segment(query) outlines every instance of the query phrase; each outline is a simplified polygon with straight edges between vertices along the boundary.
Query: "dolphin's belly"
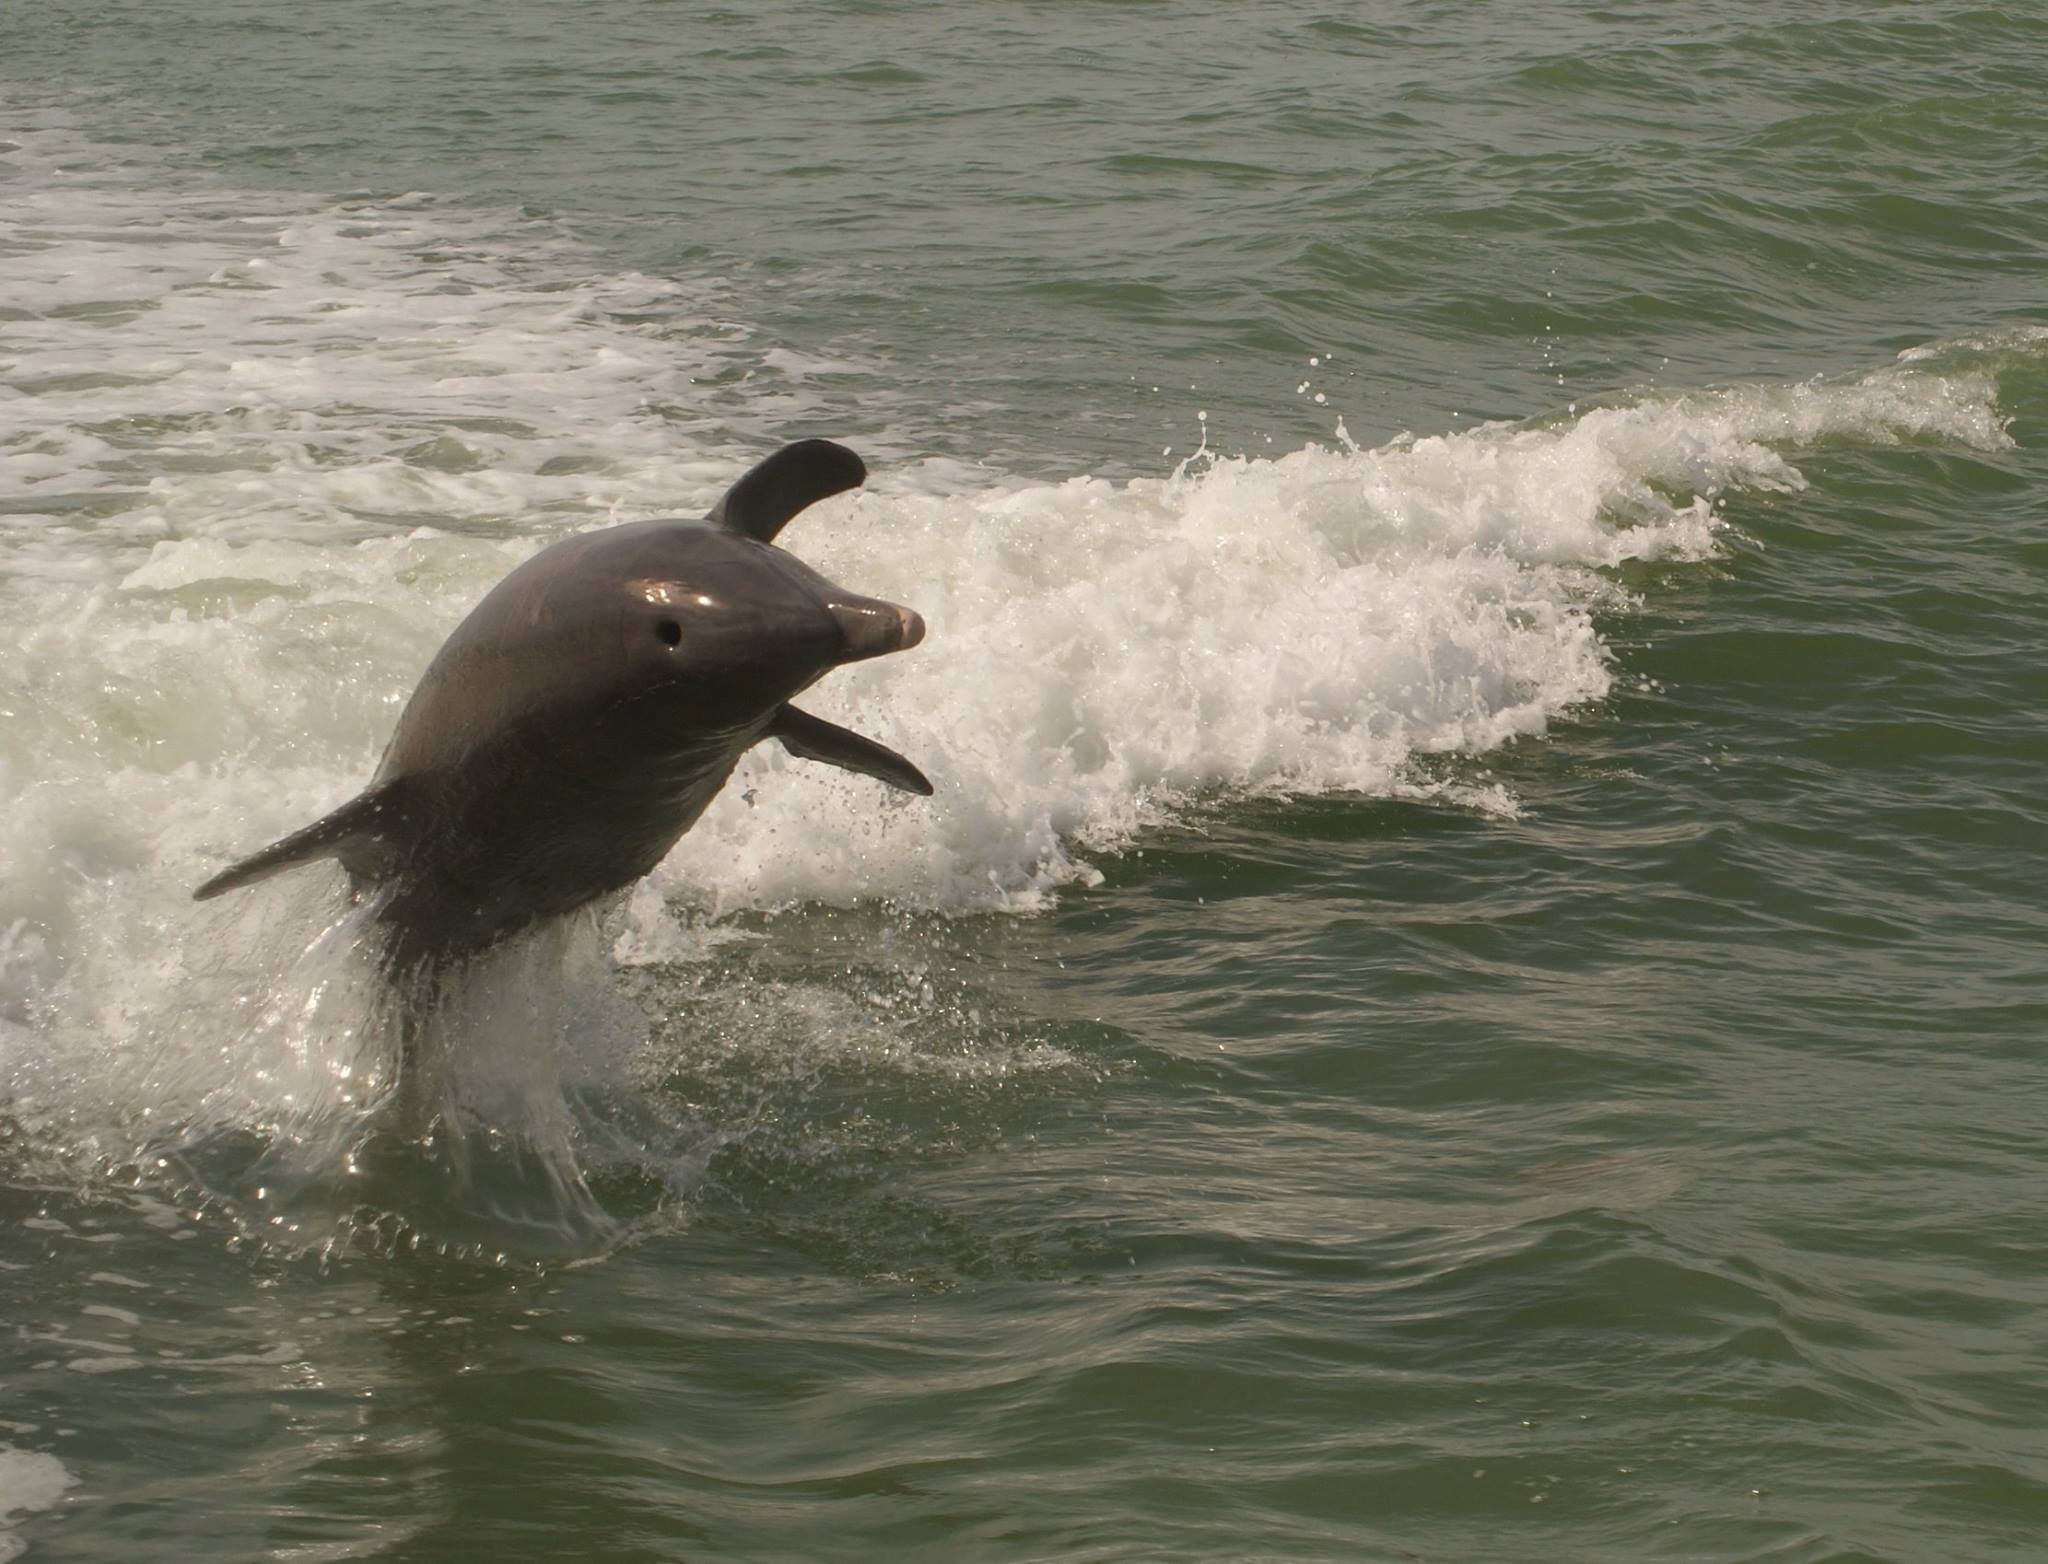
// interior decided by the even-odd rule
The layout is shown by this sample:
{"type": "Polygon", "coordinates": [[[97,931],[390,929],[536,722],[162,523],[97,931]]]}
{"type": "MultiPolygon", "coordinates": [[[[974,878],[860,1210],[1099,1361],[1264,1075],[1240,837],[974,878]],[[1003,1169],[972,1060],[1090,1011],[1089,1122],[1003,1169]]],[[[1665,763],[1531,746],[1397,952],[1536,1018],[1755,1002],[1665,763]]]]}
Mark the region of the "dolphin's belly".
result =
{"type": "Polygon", "coordinates": [[[475,765],[427,811],[415,848],[387,881],[372,892],[395,955],[476,952],[529,925],[564,914],[636,882],[654,868],[715,798],[753,737],[632,764],[523,765],[497,770],[479,785],[475,765]]]}

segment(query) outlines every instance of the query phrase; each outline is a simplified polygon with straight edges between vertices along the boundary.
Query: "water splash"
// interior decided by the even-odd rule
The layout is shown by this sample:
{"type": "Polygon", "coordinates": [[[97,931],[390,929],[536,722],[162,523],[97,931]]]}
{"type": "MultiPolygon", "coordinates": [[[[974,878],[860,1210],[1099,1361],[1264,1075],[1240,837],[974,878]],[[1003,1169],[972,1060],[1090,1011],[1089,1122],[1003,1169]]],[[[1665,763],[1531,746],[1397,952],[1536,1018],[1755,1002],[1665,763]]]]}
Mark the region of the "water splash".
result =
{"type": "MultiPolygon", "coordinates": [[[[762,748],[604,938],[590,919],[515,946],[431,1001],[380,991],[329,873],[282,877],[243,896],[194,908],[188,889],[233,856],[315,818],[362,786],[419,671],[468,605],[533,549],[574,528],[700,510],[795,418],[823,419],[821,366],[730,319],[716,285],[598,273],[558,234],[410,196],[309,207],[280,197],[149,191],[66,171],[62,144],[29,138],[12,154],[11,430],[0,438],[0,598],[18,642],[0,677],[0,1103],[37,1138],[110,1166],[157,1155],[256,1230],[297,1222],[296,1242],[380,1208],[487,1214],[532,1234],[593,1231],[603,1216],[578,1170],[607,1123],[582,1087],[625,1079],[614,1050],[649,1033],[614,979],[612,960],[673,967],[717,945],[735,912],[885,899],[943,917],[1031,909],[1094,875],[1089,858],[1191,808],[1246,795],[1355,791],[1512,812],[1510,792],[1445,778],[1432,756],[1481,756],[1605,695],[1613,676],[1597,615],[1627,609],[1616,566],[1711,556],[1725,492],[1797,490],[1802,453],[1838,445],[2006,444],[2000,378],[2042,362],[2039,332],[1933,345],[1858,378],[1619,397],[1549,416],[1361,448],[1344,437],[1267,460],[1202,451],[1165,476],[1042,483],[944,466],[879,467],[872,490],[807,512],[785,541],[829,575],[921,610],[932,632],[918,653],[839,672],[804,703],[904,751],[939,787],[925,802],[762,748]],[[439,1028],[419,1100],[398,1123],[377,1117],[406,1013],[439,1028]]],[[[801,985],[761,994],[804,1037],[846,1028],[843,1007],[801,985]]],[[[689,1126],[662,1131],[687,1166],[689,1126]]]]}

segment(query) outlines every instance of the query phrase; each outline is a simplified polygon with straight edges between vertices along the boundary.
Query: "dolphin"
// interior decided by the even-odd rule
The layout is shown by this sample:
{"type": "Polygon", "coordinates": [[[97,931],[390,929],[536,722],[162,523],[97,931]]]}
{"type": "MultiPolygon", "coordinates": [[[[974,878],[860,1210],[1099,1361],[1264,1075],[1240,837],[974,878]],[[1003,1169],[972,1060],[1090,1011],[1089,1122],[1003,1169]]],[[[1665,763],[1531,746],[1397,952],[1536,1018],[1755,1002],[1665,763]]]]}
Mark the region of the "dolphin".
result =
{"type": "Polygon", "coordinates": [[[391,969],[404,972],[483,951],[518,931],[620,890],[649,873],[701,816],[749,747],[772,737],[793,755],[866,775],[925,797],[932,785],[903,755],[788,704],[834,667],[917,646],[925,626],[912,610],[844,590],[773,544],[784,524],[811,503],[862,484],[867,470],[853,451],[822,439],[788,445],[743,475],[702,522],[654,520],[575,535],[543,549],[496,585],[449,636],[411,695],[370,786],[328,815],[213,876],[193,893],[202,901],[311,861],[338,858],[359,901],[371,902],[391,969]]]}

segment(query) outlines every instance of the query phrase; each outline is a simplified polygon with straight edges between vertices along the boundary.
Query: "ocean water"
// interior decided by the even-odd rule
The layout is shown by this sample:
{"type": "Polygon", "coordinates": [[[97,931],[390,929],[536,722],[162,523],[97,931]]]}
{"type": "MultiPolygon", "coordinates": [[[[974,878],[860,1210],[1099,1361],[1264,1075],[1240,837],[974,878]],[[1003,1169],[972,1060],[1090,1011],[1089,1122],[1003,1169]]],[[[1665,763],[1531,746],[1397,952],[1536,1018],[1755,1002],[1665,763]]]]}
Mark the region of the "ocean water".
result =
{"type": "Polygon", "coordinates": [[[2048,1535],[2047,987],[2048,19],[2036,5],[1416,7],[1354,15],[1298,4],[569,6],[76,0],[0,13],[0,1449],[0,1559],[1063,1559],[2036,1561],[2048,1535]],[[937,784],[930,801],[760,751],[657,873],[621,902],[505,950],[441,996],[442,1125],[410,1140],[375,1113],[391,1028],[336,873],[322,868],[197,906],[193,884],[358,790],[439,640],[512,565],[571,531],[702,509],[782,440],[823,434],[863,452],[871,484],[802,516],[781,541],[834,578],[921,611],[923,647],[832,676],[805,704],[907,753],[937,784]]]}

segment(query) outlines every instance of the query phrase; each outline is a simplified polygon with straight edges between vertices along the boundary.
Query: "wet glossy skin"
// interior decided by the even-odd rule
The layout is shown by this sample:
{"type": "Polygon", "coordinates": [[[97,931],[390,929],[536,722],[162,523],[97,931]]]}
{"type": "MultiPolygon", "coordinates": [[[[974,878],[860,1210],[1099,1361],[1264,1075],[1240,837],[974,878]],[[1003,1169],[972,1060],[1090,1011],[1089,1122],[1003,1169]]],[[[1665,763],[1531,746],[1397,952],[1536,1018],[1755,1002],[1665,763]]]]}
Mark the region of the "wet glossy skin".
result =
{"type": "Polygon", "coordinates": [[[466,950],[630,884],[653,868],[712,801],[744,751],[760,740],[784,703],[838,665],[917,644],[923,626],[913,613],[840,589],[777,547],[701,523],[652,522],[566,539],[520,567],[485,598],[442,647],[404,712],[376,779],[402,786],[400,850],[381,840],[342,857],[359,887],[384,896],[378,913],[401,960],[434,948],[466,950]]]}
{"type": "Polygon", "coordinates": [[[873,776],[895,787],[928,796],[932,787],[912,763],[879,744],[793,709],[786,703],[837,665],[916,646],[925,627],[912,611],[843,590],[773,544],[783,524],[810,503],[860,484],[866,472],[857,455],[825,440],[790,444],[749,471],[702,522],[652,521],[574,536],[545,549],[497,584],[447,639],[406,706],[372,785],[333,813],[216,875],[194,893],[201,900],[329,855],[342,861],[356,896],[372,903],[390,965],[403,970],[480,951],[515,931],[619,890],[650,871],[702,814],[747,748],[772,735],[794,755],[873,776]]]}

